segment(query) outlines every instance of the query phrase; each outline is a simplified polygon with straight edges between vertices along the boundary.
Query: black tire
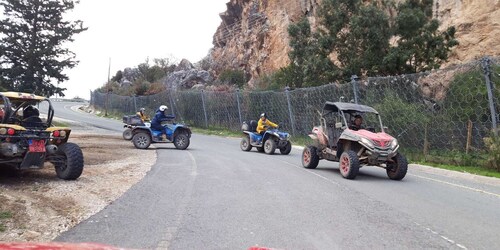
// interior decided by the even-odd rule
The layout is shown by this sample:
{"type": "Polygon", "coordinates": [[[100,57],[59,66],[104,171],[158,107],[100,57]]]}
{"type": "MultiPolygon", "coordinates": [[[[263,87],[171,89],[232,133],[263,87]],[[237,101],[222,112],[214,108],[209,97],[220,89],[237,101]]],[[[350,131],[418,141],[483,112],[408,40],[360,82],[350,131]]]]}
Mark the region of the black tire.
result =
{"type": "Polygon", "coordinates": [[[265,141],[264,146],[264,152],[271,155],[275,153],[276,147],[276,142],[271,138],[269,138],[269,139],[265,141]]]}
{"type": "Polygon", "coordinates": [[[402,154],[398,153],[397,154],[397,155],[393,157],[394,163],[387,163],[387,166],[386,171],[389,178],[393,180],[402,180],[405,176],[407,172],[408,167],[408,163],[406,158],[402,154]]]}
{"type": "Polygon", "coordinates": [[[357,155],[354,151],[351,150],[343,152],[339,160],[339,166],[340,172],[343,177],[347,179],[354,179],[357,175],[359,172],[360,165],[358,156],[357,155]]]}
{"type": "Polygon", "coordinates": [[[55,156],[50,158],[55,160],[51,162],[54,164],[56,173],[58,178],[66,180],[75,180],[80,177],[83,171],[84,163],[84,159],[83,154],[80,148],[77,144],[71,143],[65,143],[59,146],[55,156]]]}
{"type": "Polygon", "coordinates": [[[244,151],[250,151],[252,149],[252,145],[250,144],[250,140],[248,135],[244,137],[243,137],[241,141],[240,142],[240,148],[244,151]]]}
{"type": "Polygon", "coordinates": [[[133,137],[132,129],[128,128],[124,130],[123,134],[122,134],[124,139],[127,140],[131,140],[133,137]]]}
{"type": "Polygon", "coordinates": [[[286,155],[290,154],[292,147],[292,145],[290,141],[288,141],[286,145],[282,148],[280,148],[280,153],[284,155],[286,155]]]}
{"type": "Polygon", "coordinates": [[[177,149],[184,150],[189,146],[190,142],[190,138],[184,133],[178,133],[174,138],[174,145],[177,149]]]}
{"type": "Polygon", "coordinates": [[[317,148],[313,146],[308,146],[306,147],[305,147],[302,153],[302,164],[304,168],[310,169],[314,169],[318,166],[319,162],[319,157],[317,153],[317,148]]]}
{"type": "Polygon", "coordinates": [[[150,146],[151,142],[151,138],[150,135],[144,132],[139,132],[134,135],[132,140],[135,147],[139,149],[146,149],[150,146]]]}

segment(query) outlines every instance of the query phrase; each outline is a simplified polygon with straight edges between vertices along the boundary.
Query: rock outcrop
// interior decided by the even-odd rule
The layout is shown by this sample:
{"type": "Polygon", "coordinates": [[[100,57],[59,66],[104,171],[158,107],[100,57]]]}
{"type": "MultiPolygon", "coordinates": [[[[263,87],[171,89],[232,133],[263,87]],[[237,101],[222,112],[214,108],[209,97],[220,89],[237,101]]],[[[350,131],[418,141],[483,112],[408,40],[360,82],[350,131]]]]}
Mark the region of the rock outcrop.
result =
{"type": "MultiPolygon", "coordinates": [[[[289,64],[288,53],[290,49],[288,45],[289,39],[287,29],[289,24],[297,21],[305,15],[315,27],[315,14],[321,0],[231,0],[227,5],[227,10],[220,14],[222,22],[214,35],[213,42],[214,47],[211,54],[213,61],[212,69],[218,74],[225,69],[242,69],[251,83],[259,77],[273,72],[289,64]]],[[[448,64],[461,63],[479,57],[487,55],[500,55],[500,0],[484,0],[480,1],[468,0],[434,0],[434,16],[442,22],[441,26],[443,30],[452,25],[457,28],[456,36],[461,45],[454,48],[448,64]]]]}
{"type": "Polygon", "coordinates": [[[189,89],[194,86],[198,86],[203,85],[212,80],[209,72],[204,70],[198,69],[195,68],[192,63],[185,59],[183,59],[178,65],[173,73],[168,75],[165,80],[165,84],[167,88],[178,89],[189,89]]]}

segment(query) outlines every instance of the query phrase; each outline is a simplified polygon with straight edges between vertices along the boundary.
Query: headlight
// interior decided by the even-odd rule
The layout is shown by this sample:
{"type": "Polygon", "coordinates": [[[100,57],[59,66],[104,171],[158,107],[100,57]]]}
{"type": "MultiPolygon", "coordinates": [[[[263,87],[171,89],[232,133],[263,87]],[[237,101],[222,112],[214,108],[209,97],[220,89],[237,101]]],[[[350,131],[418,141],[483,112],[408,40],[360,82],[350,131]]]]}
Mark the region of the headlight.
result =
{"type": "Polygon", "coordinates": [[[374,148],[374,145],[372,141],[368,139],[364,138],[361,138],[361,143],[369,147],[370,148],[374,148]]]}
{"type": "Polygon", "coordinates": [[[390,147],[391,145],[391,149],[393,149],[397,147],[398,146],[398,142],[397,139],[394,139],[391,143],[390,147]]]}

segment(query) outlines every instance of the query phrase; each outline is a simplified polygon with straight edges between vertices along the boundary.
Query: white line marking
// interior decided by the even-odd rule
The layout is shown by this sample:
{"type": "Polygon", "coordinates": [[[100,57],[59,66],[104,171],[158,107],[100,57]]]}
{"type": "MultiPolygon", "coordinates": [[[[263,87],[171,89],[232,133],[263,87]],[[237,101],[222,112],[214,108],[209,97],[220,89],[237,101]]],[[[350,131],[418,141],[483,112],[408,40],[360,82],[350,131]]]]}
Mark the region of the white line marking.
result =
{"type": "Polygon", "coordinates": [[[419,178],[428,180],[440,183],[445,184],[452,186],[469,190],[476,192],[482,193],[490,195],[495,196],[498,198],[500,198],[500,194],[498,194],[475,188],[470,187],[462,185],[444,181],[432,178],[422,176],[413,174],[407,174],[418,178],[419,178]]]}
{"type": "Polygon", "coordinates": [[[457,246],[458,247],[462,249],[467,249],[466,247],[445,236],[442,235],[435,231],[430,228],[424,226],[416,222],[412,222],[419,227],[420,227],[430,232],[435,235],[436,235],[450,243],[457,246]]]}
{"type": "Polygon", "coordinates": [[[296,168],[300,169],[318,177],[338,186],[342,186],[340,184],[334,181],[312,171],[297,165],[281,160],[280,161],[296,168]]]}

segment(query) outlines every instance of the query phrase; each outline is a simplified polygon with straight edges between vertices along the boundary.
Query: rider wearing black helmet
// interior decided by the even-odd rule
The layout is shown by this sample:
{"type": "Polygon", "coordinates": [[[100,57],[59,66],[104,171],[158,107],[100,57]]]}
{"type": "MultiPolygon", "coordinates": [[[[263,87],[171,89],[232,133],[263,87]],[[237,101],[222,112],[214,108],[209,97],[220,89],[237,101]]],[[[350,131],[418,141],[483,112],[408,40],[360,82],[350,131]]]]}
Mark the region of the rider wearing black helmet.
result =
{"type": "Polygon", "coordinates": [[[258,122],[257,129],[256,129],[258,133],[262,134],[266,131],[268,127],[277,128],[278,128],[278,125],[274,123],[267,119],[267,117],[266,113],[262,113],[258,122]]]}

